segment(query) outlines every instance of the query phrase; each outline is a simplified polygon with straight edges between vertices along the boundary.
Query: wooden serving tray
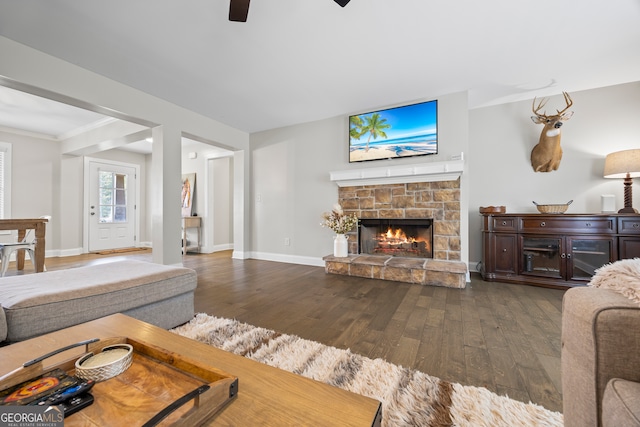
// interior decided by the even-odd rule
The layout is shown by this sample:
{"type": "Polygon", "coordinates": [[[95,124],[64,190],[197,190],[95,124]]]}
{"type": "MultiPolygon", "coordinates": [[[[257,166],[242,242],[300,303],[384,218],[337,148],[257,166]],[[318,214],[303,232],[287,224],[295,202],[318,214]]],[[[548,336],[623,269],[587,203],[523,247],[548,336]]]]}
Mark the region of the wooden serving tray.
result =
{"type": "Polygon", "coordinates": [[[85,352],[99,353],[105,346],[124,343],[133,345],[133,363],[127,370],[113,378],[95,384],[90,392],[95,398],[94,403],[65,419],[65,427],[95,425],[124,426],[129,427],[159,425],[190,426],[199,425],[211,418],[224,406],[236,398],[238,391],[238,378],[204,363],[141,341],[124,337],[116,337],[100,340],[95,339],[81,342],[55,351],[26,363],[21,367],[0,378],[0,391],[57,368],[63,369],[71,375],[75,373],[75,362],[79,356],[45,367],[42,362],[51,356],[78,346],[86,345],[85,352]],[[157,415],[169,407],[173,410],[167,415],[157,415]]]}

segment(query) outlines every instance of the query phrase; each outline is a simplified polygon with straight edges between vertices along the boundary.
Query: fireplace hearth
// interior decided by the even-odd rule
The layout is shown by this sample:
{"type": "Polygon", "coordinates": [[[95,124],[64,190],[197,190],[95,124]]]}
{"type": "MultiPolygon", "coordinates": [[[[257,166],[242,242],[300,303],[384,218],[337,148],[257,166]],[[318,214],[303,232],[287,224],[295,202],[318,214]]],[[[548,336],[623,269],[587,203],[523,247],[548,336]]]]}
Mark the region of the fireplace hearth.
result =
{"type": "Polygon", "coordinates": [[[432,219],[394,219],[390,218],[376,219],[360,219],[358,231],[359,254],[395,256],[400,257],[432,258],[432,244],[433,238],[432,219]]]}

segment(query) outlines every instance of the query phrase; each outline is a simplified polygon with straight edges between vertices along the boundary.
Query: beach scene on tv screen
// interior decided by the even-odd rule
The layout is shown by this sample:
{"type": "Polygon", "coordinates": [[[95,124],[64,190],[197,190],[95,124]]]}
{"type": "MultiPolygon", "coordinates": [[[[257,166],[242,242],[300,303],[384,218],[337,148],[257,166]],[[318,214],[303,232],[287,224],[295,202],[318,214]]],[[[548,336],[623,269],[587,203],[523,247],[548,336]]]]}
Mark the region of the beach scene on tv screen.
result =
{"type": "Polygon", "coordinates": [[[420,155],[437,154],[437,101],[432,101],[350,116],[349,121],[349,145],[350,149],[349,162],[406,157],[420,155]]]}

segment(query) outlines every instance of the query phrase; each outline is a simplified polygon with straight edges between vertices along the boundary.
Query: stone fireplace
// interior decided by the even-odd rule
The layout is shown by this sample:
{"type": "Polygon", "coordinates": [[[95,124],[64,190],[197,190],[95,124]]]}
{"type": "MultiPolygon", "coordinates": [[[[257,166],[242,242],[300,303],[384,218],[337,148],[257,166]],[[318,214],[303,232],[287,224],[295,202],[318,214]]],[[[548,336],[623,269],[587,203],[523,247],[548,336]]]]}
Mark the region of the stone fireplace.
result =
{"type": "MultiPolygon", "coordinates": [[[[394,167],[332,173],[332,179],[339,184],[338,201],[347,213],[355,213],[365,226],[370,223],[383,228],[389,220],[401,221],[412,227],[414,223],[429,223],[429,248],[417,253],[418,247],[427,246],[416,242],[426,240],[426,236],[411,236],[405,241],[399,236],[396,240],[394,229],[390,233],[390,240],[383,244],[386,250],[368,251],[377,245],[369,240],[366,244],[361,242],[362,227],[349,233],[349,254],[347,258],[324,257],[326,272],[331,273],[461,288],[466,286],[467,267],[461,260],[460,211],[460,177],[463,162],[459,162],[433,163],[411,167],[394,167]]],[[[378,238],[381,232],[376,227],[378,238]]]]}

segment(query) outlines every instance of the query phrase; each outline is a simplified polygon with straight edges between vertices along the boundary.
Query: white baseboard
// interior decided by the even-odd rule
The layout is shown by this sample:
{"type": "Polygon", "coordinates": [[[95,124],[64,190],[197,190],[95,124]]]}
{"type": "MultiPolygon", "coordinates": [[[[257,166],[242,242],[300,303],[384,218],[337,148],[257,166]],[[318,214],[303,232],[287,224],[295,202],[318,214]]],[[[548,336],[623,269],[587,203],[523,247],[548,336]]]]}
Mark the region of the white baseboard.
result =
{"type": "Polygon", "coordinates": [[[226,251],[235,249],[233,243],[227,243],[229,244],[214,245],[213,247],[205,246],[201,246],[200,251],[200,253],[210,254],[211,253],[226,251]]]}
{"type": "Polygon", "coordinates": [[[78,247],[80,248],[62,249],[61,249],[53,251],[46,251],[45,256],[46,257],[63,257],[80,255],[85,253],[82,247],[78,247]]]}
{"type": "Polygon", "coordinates": [[[273,253],[255,252],[251,252],[249,258],[270,261],[305,265],[321,267],[325,267],[325,263],[322,258],[302,256],[282,254],[273,253]]]}

